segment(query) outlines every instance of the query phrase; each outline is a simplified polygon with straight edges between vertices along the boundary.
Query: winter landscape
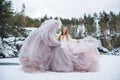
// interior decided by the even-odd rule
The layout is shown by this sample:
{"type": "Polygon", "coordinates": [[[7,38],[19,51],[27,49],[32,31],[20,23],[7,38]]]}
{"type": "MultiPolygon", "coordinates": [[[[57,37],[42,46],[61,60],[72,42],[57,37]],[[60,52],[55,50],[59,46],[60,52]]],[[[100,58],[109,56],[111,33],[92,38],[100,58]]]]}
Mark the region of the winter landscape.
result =
{"type": "MultiPolygon", "coordinates": [[[[68,1],[69,3],[68,5],[67,1],[61,0],[59,0],[57,3],[56,0],[39,0],[32,1],[26,0],[0,0],[0,31],[0,80],[120,80],[120,9],[119,5],[120,1],[118,0],[112,1],[114,0],[105,0],[107,1],[102,0],[99,3],[97,0],[93,0],[93,2],[89,2],[89,0],[79,0],[73,1],[75,0],[68,1]],[[23,44],[25,40],[30,33],[31,32],[39,28],[42,22],[49,19],[57,19],[59,17],[62,23],[62,27],[67,27],[70,35],[73,39],[82,39],[88,36],[91,36],[95,38],[100,41],[101,45],[101,46],[97,47],[97,48],[101,55],[100,58],[99,71],[97,72],[54,72],[50,71],[33,73],[27,73],[22,71],[21,68],[21,64],[18,57],[21,47],[23,44]]],[[[59,29],[56,33],[60,33],[59,29]]]]}
{"type": "Polygon", "coordinates": [[[100,68],[99,72],[86,72],[88,73],[82,72],[70,72],[66,73],[62,72],[47,72],[41,73],[43,72],[33,73],[26,73],[22,71],[21,70],[21,65],[19,63],[19,59],[17,58],[12,58],[0,59],[0,79],[3,80],[120,80],[120,65],[119,60],[120,62],[120,56],[104,55],[101,56],[100,64],[100,68]]]}
{"type": "MultiPolygon", "coordinates": [[[[15,44],[18,45],[18,48],[14,46],[14,43],[15,37],[10,37],[8,38],[4,38],[4,42],[6,42],[5,41],[9,43],[10,44],[4,43],[4,48],[3,46],[2,51],[4,53],[4,57],[6,57],[7,58],[3,58],[3,56],[1,56],[0,61],[0,79],[3,80],[62,80],[60,79],[65,80],[120,80],[120,71],[119,73],[120,67],[120,62],[119,64],[120,58],[120,48],[116,48],[111,51],[110,51],[104,47],[99,47],[99,50],[101,54],[100,64],[98,65],[100,65],[99,70],[98,72],[70,72],[66,73],[62,72],[53,72],[49,71],[45,72],[29,73],[26,73],[21,70],[21,65],[19,61],[19,58],[17,58],[19,51],[19,47],[22,46],[23,43],[25,38],[23,37],[17,37],[16,40],[15,44]],[[10,46],[8,45],[11,44],[10,46]]],[[[35,30],[37,28],[27,28],[27,30],[29,35],[29,30],[30,32],[35,30]]]]}

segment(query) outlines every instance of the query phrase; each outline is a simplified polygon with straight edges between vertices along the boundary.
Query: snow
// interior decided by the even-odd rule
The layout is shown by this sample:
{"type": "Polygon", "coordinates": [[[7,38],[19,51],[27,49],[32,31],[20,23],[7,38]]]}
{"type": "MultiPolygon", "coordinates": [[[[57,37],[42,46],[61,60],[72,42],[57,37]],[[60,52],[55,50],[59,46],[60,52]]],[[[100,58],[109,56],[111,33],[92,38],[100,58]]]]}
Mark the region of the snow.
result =
{"type": "Polygon", "coordinates": [[[22,46],[23,43],[25,39],[24,37],[15,37],[17,38],[13,37],[9,37],[7,38],[3,38],[3,45],[0,39],[0,49],[1,47],[0,52],[4,54],[6,58],[7,57],[16,56],[16,55],[18,52],[17,47],[16,49],[16,45],[19,45],[19,47],[22,46]],[[14,45],[15,38],[16,40],[15,44],[14,45]]]}
{"type": "Polygon", "coordinates": [[[120,56],[106,55],[102,55],[101,57],[100,64],[100,68],[99,72],[86,72],[88,73],[82,72],[70,72],[66,73],[62,72],[49,72],[49,71],[42,73],[44,72],[34,73],[26,73],[22,71],[21,71],[20,67],[22,66],[20,65],[19,64],[19,59],[17,58],[4,58],[0,59],[0,80],[120,80],[120,56]]]}
{"type": "Polygon", "coordinates": [[[111,55],[109,50],[106,48],[102,46],[101,46],[99,47],[98,48],[99,52],[103,53],[101,54],[111,55]]]}
{"type": "Polygon", "coordinates": [[[29,35],[30,32],[35,30],[39,28],[29,27],[27,28],[25,28],[27,36],[28,35],[29,35]]]}
{"type": "Polygon", "coordinates": [[[33,31],[37,29],[38,28],[31,27],[25,28],[27,30],[33,31]]]}
{"type": "Polygon", "coordinates": [[[119,47],[115,49],[114,49],[108,53],[112,54],[110,55],[116,55],[120,56],[120,47],[119,47]]]}

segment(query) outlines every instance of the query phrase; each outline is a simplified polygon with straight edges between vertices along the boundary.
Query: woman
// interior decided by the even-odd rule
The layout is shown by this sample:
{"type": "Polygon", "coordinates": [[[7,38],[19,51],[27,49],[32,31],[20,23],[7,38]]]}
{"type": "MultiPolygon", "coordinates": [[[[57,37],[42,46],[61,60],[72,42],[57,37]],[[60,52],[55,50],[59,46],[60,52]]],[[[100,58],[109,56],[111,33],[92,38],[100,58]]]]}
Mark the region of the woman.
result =
{"type": "Polygon", "coordinates": [[[95,45],[94,46],[92,42],[94,42],[94,44],[95,44],[95,40],[97,44],[98,43],[97,40],[91,37],[88,37],[84,39],[76,40],[71,38],[68,34],[67,28],[65,27],[63,27],[61,31],[62,31],[61,34],[58,39],[60,41],[61,45],[61,46],[56,47],[53,51],[54,53],[51,58],[52,58],[51,65],[51,69],[54,71],[68,72],[73,71],[78,71],[93,72],[98,70],[99,62],[99,55],[100,55],[97,49],[97,45],[95,45]]]}
{"type": "MultiPolygon", "coordinates": [[[[62,27],[61,32],[61,34],[58,38],[58,39],[61,43],[61,44],[62,49],[64,46],[69,44],[72,43],[75,45],[77,41],[78,44],[80,40],[72,39],[68,33],[67,27],[62,27]]],[[[72,46],[72,45],[71,44],[71,46],[72,46]]]]}

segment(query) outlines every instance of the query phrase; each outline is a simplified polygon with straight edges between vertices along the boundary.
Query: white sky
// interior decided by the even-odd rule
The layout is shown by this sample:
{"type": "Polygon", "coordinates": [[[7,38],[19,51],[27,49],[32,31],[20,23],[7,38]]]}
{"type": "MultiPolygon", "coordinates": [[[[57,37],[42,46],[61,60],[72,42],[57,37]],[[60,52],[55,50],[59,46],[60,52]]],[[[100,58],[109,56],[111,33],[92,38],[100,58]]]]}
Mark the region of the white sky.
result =
{"type": "Polygon", "coordinates": [[[120,0],[12,0],[13,4],[14,10],[18,12],[19,10],[20,12],[23,3],[25,3],[26,8],[25,13],[25,15],[29,16],[33,18],[37,18],[45,15],[46,13],[49,16],[53,16],[53,17],[57,16],[57,17],[59,16],[65,18],[77,17],[81,17],[85,14],[83,13],[90,14],[88,13],[93,14],[95,12],[99,13],[101,11],[105,10],[106,12],[113,11],[115,13],[116,13],[120,12],[120,0]]]}

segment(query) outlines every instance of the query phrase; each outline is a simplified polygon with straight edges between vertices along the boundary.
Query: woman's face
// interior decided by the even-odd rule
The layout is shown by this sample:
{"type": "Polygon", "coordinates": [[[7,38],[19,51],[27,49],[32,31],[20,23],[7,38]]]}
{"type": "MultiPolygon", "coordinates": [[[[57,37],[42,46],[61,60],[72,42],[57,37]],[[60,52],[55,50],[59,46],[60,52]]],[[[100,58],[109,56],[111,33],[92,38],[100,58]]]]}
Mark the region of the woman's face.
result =
{"type": "Polygon", "coordinates": [[[67,30],[66,28],[63,28],[62,32],[64,33],[62,34],[65,34],[67,30]]]}

